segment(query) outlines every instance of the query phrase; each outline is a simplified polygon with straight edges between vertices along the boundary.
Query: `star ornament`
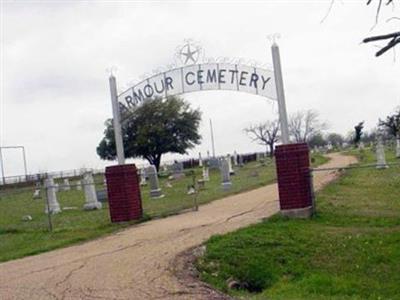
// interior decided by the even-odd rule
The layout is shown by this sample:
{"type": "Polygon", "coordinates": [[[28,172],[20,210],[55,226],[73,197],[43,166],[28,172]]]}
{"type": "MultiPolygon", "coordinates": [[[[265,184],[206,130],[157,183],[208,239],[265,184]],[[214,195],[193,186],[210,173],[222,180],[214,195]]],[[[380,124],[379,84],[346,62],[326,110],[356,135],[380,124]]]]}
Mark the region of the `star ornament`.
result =
{"type": "Polygon", "coordinates": [[[181,49],[179,53],[180,55],[180,59],[184,65],[191,64],[195,64],[198,60],[200,53],[200,49],[192,44],[190,43],[186,43],[181,49]]]}

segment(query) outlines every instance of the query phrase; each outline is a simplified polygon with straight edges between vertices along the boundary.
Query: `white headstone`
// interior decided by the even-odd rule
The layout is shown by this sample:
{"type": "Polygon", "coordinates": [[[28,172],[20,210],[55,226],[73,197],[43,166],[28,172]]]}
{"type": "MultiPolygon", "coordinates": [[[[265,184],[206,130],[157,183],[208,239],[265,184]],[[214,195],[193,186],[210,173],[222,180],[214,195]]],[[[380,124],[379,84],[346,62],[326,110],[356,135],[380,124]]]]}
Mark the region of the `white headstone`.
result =
{"type": "Polygon", "coordinates": [[[377,159],[376,168],[379,169],[388,168],[388,166],[386,163],[384,147],[382,139],[382,136],[379,135],[377,139],[376,154],[377,159]]]}
{"type": "Polygon", "coordinates": [[[146,167],[146,173],[149,179],[150,191],[150,197],[153,198],[159,198],[164,196],[159,186],[157,171],[154,165],[150,165],[147,169],[146,167]]]}
{"type": "Polygon", "coordinates": [[[202,177],[203,175],[203,180],[205,181],[209,181],[209,168],[205,166],[203,166],[202,177]]]}
{"type": "Polygon", "coordinates": [[[144,186],[147,185],[146,178],[146,173],[144,168],[140,169],[140,186],[144,186]]]}
{"type": "Polygon", "coordinates": [[[222,182],[222,186],[224,190],[229,190],[232,185],[230,178],[229,165],[228,160],[222,160],[221,163],[221,170],[222,182]]]}
{"type": "Polygon", "coordinates": [[[199,153],[199,167],[202,167],[203,165],[202,157],[200,151],[199,153]]]}
{"type": "Polygon", "coordinates": [[[230,154],[228,154],[226,160],[228,163],[229,173],[230,175],[234,175],[235,173],[235,172],[232,167],[232,162],[230,154]]]}
{"type": "Polygon", "coordinates": [[[41,190],[40,189],[36,189],[34,192],[33,197],[33,199],[39,199],[42,197],[40,196],[41,190]]]}
{"type": "Polygon", "coordinates": [[[56,191],[56,186],[52,177],[50,177],[45,180],[45,185],[47,197],[47,201],[45,209],[45,213],[49,213],[54,214],[61,212],[61,209],[59,204],[57,200],[56,191]]]}
{"type": "Polygon", "coordinates": [[[98,201],[95,186],[93,177],[91,173],[92,172],[88,172],[84,174],[83,182],[83,186],[85,197],[85,203],[83,209],[86,210],[102,209],[102,203],[98,201]]]}
{"type": "Polygon", "coordinates": [[[234,166],[237,166],[238,164],[238,155],[236,151],[234,151],[233,160],[234,166]]]}

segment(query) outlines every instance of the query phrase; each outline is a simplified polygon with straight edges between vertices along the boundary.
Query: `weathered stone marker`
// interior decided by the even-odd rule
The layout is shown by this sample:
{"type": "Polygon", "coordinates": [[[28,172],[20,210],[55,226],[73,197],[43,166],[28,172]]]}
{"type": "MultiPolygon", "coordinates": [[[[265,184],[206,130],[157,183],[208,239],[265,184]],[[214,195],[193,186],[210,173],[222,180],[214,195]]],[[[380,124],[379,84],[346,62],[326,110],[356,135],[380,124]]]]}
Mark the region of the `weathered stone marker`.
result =
{"type": "Polygon", "coordinates": [[[162,192],[159,185],[158,177],[156,169],[154,165],[150,165],[150,166],[146,168],[146,173],[149,179],[150,193],[150,197],[153,198],[159,198],[164,196],[162,193],[162,192]]]}
{"type": "Polygon", "coordinates": [[[122,222],[140,219],[143,215],[141,195],[140,193],[139,178],[135,164],[126,164],[122,165],[110,166],[106,168],[107,190],[110,215],[112,222],[122,222]]]}
{"type": "Polygon", "coordinates": [[[382,137],[379,133],[377,139],[376,151],[376,155],[377,159],[376,168],[379,169],[383,169],[388,168],[388,166],[386,162],[385,153],[382,137]]]}
{"type": "Polygon", "coordinates": [[[33,199],[40,199],[41,197],[41,190],[40,189],[36,189],[34,192],[33,197],[33,199]]]}
{"type": "Polygon", "coordinates": [[[144,168],[140,169],[140,186],[146,186],[147,184],[146,177],[146,173],[144,168]]]}
{"type": "Polygon", "coordinates": [[[230,189],[230,188],[232,185],[230,178],[229,165],[228,161],[226,160],[222,160],[221,163],[221,170],[222,182],[222,186],[225,191],[230,189]]]}
{"type": "Polygon", "coordinates": [[[230,154],[228,154],[226,160],[228,163],[229,173],[230,175],[234,175],[235,173],[235,172],[232,167],[232,160],[230,154]]]}
{"type": "Polygon", "coordinates": [[[220,169],[220,160],[219,162],[218,158],[213,157],[209,159],[209,168],[212,169],[220,169]]]}
{"type": "Polygon", "coordinates": [[[234,151],[233,160],[234,167],[235,166],[239,165],[238,164],[238,155],[236,151],[234,151]]]}
{"type": "Polygon", "coordinates": [[[199,167],[203,167],[203,162],[202,157],[200,151],[199,153],[199,167]]]}
{"type": "Polygon", "coordinates": [[[400,133],[397,134],[396,143],[396,158],[400,158],[400,133]]]}
{"type": "Polygon", "coordinates": [[[56,192],[56,188],[53,177],[50,177],[45,180],[45,184],[44,184],[46,189],[47,201],[45,209],[45,213],[49,213],[54,214],[61,212],[61,209],[59,204],[57,200],[56,192]]]}
{"type": "Polygon", "coordinates": [[[185,176],[184,173],[183,168],[183,164],[184,163],[175,161],[173,165],[171,167],[174,179],[179,179],[185,176]]]}
{"type": "Polygon", "coordinates": [[[281,214],[290,217],[306,218],[311,216],[313,212],[313,204],[311,184],[309,150],[306,143],[295,144],[281,145],[277,146],[275,154],[278,179],[279,198],[281,214]]]}
{"type": "Polygon", "coordinates": [[[88,172],[84,174],[83,183],[83,187],[85,196],[85,200],[86,202],[84,205],[84,210],[89,210],[100,209],[102,208],[102,204],[98,201],[95,186],[93,177],[91,173],[89,172],[88,172]]]}
{"type": "Polygon", "coordinates": [[[209,168],[205,166],[203,166],[202,175],[204,181],[209,181],[209,168]]]}
{"type": "Polygon", "coordinates": [[[244,166],[243,157],[242,155],[239,155],[238,161],[239,163],[239,167],[243,167],[244,166]]]}

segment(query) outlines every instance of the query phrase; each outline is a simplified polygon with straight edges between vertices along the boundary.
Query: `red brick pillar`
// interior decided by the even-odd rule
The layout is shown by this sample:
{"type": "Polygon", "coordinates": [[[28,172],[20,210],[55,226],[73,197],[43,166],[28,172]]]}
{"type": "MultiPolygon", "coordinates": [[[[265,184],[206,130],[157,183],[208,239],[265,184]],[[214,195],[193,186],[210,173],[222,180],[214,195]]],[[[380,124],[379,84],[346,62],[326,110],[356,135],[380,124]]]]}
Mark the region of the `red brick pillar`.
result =
{"type": "Polygon", "coordinates": [[[310,166],[309,151],[308,147],[306,143],[301,143],[297,144],[293,144],[277,146],[275,152],[278,181],[280,208],[282,214],[291,217],[310,217],[312,213],[312,195],[309,168],[310,166]]]}
{"type": "Polygon", "coordinates": [[[112,222],[122,222],[140,219],[143,214],[142,205],[139,182],[136,166],[133,164],[127,164],[125,165],[119,165],[107,167],[105,175],[106,177],[108,198],[110,215],[112,222]]]}

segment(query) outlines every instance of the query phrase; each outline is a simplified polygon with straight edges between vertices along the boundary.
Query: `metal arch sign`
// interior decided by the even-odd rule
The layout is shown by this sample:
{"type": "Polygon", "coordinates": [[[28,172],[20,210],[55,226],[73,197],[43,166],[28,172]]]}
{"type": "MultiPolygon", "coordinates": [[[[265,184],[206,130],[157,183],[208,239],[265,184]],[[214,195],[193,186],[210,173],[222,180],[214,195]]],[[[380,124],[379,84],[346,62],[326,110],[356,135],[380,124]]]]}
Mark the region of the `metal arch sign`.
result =
{"type": "Polygon", "coordinates": [[[205,63],[179,67],[150,77],[135,85],[118,95],[118,101],[129,109],[133,109],[147,99],[158,97],[164,98],[191,92],[210,90],[228,90],[245,92],[277,100],[274,72],[270,70],[243,65],[224,63],[205,63]]]}

